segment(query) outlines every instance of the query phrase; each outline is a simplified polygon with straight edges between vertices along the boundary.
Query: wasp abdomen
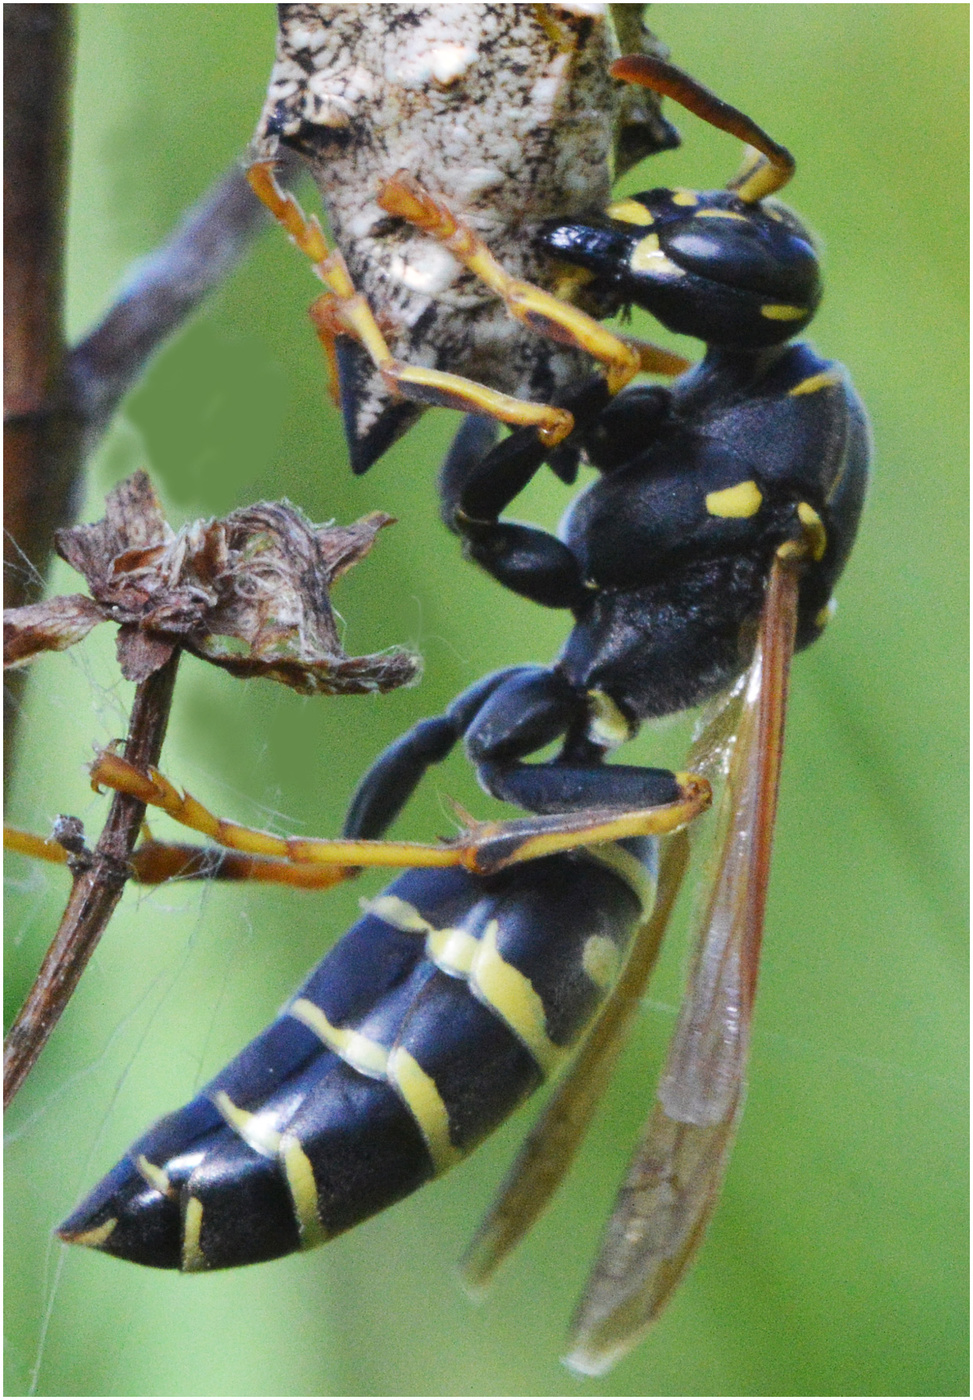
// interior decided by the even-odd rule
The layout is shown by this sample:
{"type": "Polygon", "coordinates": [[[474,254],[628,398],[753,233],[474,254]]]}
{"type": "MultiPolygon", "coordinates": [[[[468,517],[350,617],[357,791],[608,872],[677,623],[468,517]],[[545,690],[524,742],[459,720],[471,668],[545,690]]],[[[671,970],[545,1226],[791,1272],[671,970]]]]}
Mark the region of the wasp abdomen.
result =
{"type": "Polygon", "coordinates": [[[591,854],[552,856],[483,881],[460,871],[410,871],[365,906],[365,914],[324,958],[279,1017],[192,1101],[151,1128],[60,1229],[61,1237],[148,1265],[194,1271],[256,1262],[320,1243],[384,1208],[460,1160],[554,1069],[585,1031],[616,977],[631,934],[650,905],[655,853],[651,841],[632,841],[591,854]]]}

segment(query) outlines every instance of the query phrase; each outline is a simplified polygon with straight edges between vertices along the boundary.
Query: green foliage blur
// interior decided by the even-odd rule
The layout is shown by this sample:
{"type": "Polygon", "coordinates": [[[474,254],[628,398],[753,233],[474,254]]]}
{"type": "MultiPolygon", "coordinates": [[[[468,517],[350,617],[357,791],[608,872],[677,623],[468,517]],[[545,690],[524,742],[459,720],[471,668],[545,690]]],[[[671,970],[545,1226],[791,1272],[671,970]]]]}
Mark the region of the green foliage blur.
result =
{"type": "MultiPolygon", "coordinates": [[[[584,1385],[586,1395],[952,1395],[966,1392],[965,870],[966,97],[967,7],[956,5],[657,5],[650,17],[675,59],[795,150],[799,172],[788,194],[824,242],[827,297],[812,332],[817,348],[849,365],[874,420],[875,488],[828,636],[796,665],[749,1102],[724,1197],[695,1270],[655,1333],[607,1378],[584,1385]]],[[[127,893],[78,993],[7,1121],[7,1394],[63,1395],[556,1395],[581,1389],[557,1363],[564,1332],[673,1027],[685,952],[676,937],[591,1139],[553,1209],[476,1310],[461,1293],[452,1268],[533,1113],[529,1107],[453,1175],[317,1253],[231,1273],[180,1278],[53,1245],[50,1230],[152,1119],[183,1102],[266,1021],[356,912],[359,887],[322,895],[187,885],[127,893]]],[[[469,566],[437,521],[433,479],[457,418],[434,411],[365,478],[353,480],[305,308],[316,288],[303,260],[269,228],[250,258],[132,392],[92,470],[83,518],[99,518],[106,489],[139,465],[150,469],[174,523],[285,494],[319,521],[386,509],[400,520],[337,591],[350,653],[408,641],[426,657],[422,686],[381,699],[303,699],[263,682],[243,684],[188,659],[182,667],[164,769],[222,813],[296,832],[335,834],[355,780],[386,743],[492,667],[555,655],[566,620],[509,596],[469,566]]],[[[250,138],[273,56],[272,5],[80,5],[71,192],[68,313],[73,337],[99,316],[131,261],[149,251],[250,138]]],[[[9,818],[41,832],[63,810],[98,832],[106,803],[86,787],[92,749],[123,732],[132,688],[118,679],[108,628],[73,653],[37,663],[26,706],[22,768],[9,818]]],[[[65,874],[16,860],[7,865],[7,1020],[22,1000],[64,903],[65,874]]],[[[675,112],[686,144],[628,176],[623,187],[721,185],[736,167],[734,143],[675,112]]],[[[457,757],[427,783],[396,829],[421,839],[452,829],[445,793],[485,816],[492,810],[457,757]]],[[[689,730],[684,721],[639,739],[642,760],[679,762],[689,730]]],[[[521,514],[551,526],[569,495],[548,475],[526,497],[521,514]]],[[[59,566],[51,587],[74,592],[78,580],[59,566]]]]}

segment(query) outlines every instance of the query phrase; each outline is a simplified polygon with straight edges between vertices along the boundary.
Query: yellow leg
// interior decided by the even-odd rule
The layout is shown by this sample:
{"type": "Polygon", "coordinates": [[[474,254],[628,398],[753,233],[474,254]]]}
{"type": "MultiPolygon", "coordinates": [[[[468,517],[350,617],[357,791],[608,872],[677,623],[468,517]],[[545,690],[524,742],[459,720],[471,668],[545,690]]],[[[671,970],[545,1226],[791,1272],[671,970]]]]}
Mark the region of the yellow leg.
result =
{"type": "Polygon", "coordinates": [[[449,207],[403,170],[399,172],[380,191],[378,202],[387,213],[404,219],[431,235],[503,300],[510,314],[539,333],[559,343],[584,350],[606,367],[608,384],[612,394],[617,393],[642,367],[639,353],[583,311],[532,284],[512,277],[503,269],[471,227],[450,212],[449,207]]]}
{"type": "Polygon", "coordinates": [[[365,299],[357,293],[341,253],[329,251],[318,219],[306,216],[292,195],[279,188],[271,162],[257,162],[248,170],[248,181],[257,195],[286,230],[297,247],[312,261],[314,271],[332,295],[316,304],[311,313],[334,375],[334,336],[347,333],[361,343],[391,389],[412,401],[488,415],[512,426],[535,426],[546,445],[554,446],[569,434],[574,423],[571,413],[548,405],[528,403],[454,374],[405,364],[394,358],[365,299]]]}
{"type": "Polygon", "coordinates": [[[676,353],[642,340],[627,336],[622,338],[624,342],[639,358],[641,372],[669,377],[675,377],[682,374],[692,367],[693,362],[676,353]]]}
{"type": "MultiPolygon", "coordinates": [[[[300,865],[284,860],[248,855],[214,846],[159,842],[146,835],[130,857],[131,877],[138,884],[157,885],[172,879],[213,879],[222,881],[271,883],[312,890],[328,889],[359,874],[360,867],[300,865]]],[[[13,827],[3,826],[4,849],[54,864],[67,865],[69,853],[57,842],[13,827]]]]}
{"type": "Polygon", "coordinates": [[[280,836],[230,822],[213,814],[188,793],[181,793],[156,769],[145,775],[116,754],[106,750],[92,767],[92,786],[105,786],[130,794],[149,805],[158,806],[178,822],[205,835],[222,847],[256,856],[271,857],[300,865],[337,867],[349,874],[359,867],[408,868],[461,866],[475,874],[484,875],[549,854],[641,835],[666,835],[683,828],[711,804],[711,791],[707,781],[687,774],[677,775],[681,792],[678,801],[658,807],[625,811],[592,809],[549,816],[536,816],[501,822],[477,823],[452,840],[436,844],[338,839],[334,840],[280,836]]]}

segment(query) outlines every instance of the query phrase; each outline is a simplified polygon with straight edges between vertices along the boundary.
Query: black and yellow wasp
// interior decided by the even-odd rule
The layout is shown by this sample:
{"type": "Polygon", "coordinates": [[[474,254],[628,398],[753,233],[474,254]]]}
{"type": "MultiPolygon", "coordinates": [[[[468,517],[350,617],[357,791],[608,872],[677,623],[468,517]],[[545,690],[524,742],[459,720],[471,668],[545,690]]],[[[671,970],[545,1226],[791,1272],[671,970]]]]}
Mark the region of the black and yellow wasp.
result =
{"type": "MultiPolygon", "coordinates": [[[[140,1263],[194,1271],[251,1263],[322,1242],[384,1208],[458,1161],[580,1045],[581,1049],[534,1130],[466,1260],[469,1280],[482,1284],[544,1206],[572,1157],[645,986],[686,864],[685,826],[708,805],[708,776],[724,780],[713,885],[701,911],[688,991],[647,1128],[624,1183],[573,1330],[568,1363],[595,1374],[624,1354],[663,1307],[693,1256],[717,1196],[742,1101],[763,919],[791,652],[819,636],[859,521],[870,454],[865,416],[843,369],[791,338],[811,321],[821,293],[812,236],[773,195],[793,174],[792,157],[745,117],[658,59],[632,58],[615,65],[614,75],[661,91],[757,149],[739,177],[722,191],[650,190],[589,219],[551,222],[539,235],[545,251],[585,275],[606,314],[633,304],[707,345],[704,359],[669,386],[621,386],[650,357],[551,298],[497,282],[518,316],[587,348],[610,367],[495,444],[491,400],[463,380],[388,366],[401,393],[472,409],[439,478],[443,516],[471,556],[507,589],[572,616],[568,639],[553,666],[522,665],[487,677],[391,746],[360,783],[340,842],[290,841],[222,823],[157,774],[141,775],[109,756],[95,776],[140,795],[224,844],[269,860],[285,883],[321,866],[323,884],[367,863],[415,865],[378,897],[312,973],[278,1018],[186,1106],[153,1127],[61,1227],[60,1236],[140,1263]],[[429,849],[379,841],[426,772],[461,740],[484,788],[532,814],[429,849]],[[604,762],[644,721],[720,697],[684,774],[604,762]],[[573,503],[556,537],[502,515],[545,461],[570,479],[581,452],[599,476],[573,503]],[[556,741],[556,758],[526,761],[556,741]]],[[[302,247],[328,268],[342,329],[383,350],[319,231],[263,170],[255,181],[302,247]]],[[[485,250],[441,201],[402,178],[383,197],[491,277],[485,250]]]]}

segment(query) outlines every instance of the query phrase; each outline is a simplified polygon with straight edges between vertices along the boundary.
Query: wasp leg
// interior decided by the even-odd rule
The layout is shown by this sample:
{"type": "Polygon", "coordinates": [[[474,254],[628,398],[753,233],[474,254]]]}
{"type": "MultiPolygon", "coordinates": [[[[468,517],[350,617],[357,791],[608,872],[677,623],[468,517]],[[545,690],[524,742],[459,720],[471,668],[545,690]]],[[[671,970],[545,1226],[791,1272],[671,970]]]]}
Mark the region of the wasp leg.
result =
{"type": "Polygon", "coordinates": [[[692,361],[676,353],[634,337],[622,336],[621,340],[639,358],[639,368],[642,373],[671,377],[677,377],[692,367],[692,361]]]}
{"type": "MultiPolygon", "coordinates": [[[[517,431],[490,449],[490,429],[482,419],[471,418],[463,425],[445,459],[439,479],[441,517],[450,529],[464,540],[464,552],[506,588],[545,607],[581,608],[588,596],[579,561],[565,543],[546,531],[516,522],[498,520],[500,513],[526,487],[548,456],[549,449],[530,428],[517,431]]],[[[579,428],[594,420],[611,400],[604,378],[595,377],[567,401],[579,428]]]]}
{"type": "MultiPolygon", "coordinates": [[[[129,858],[131,877],[137,884],[157,885],[172,879],[264,882],[317,890],[330,888],[357,873],[357,867],[302,866],[266,857],[250,856],[212,846],[160,842],[150,838],[142,841],[129,858]]],[[[67,865],[69,854],[59,842],[6,826],[4,830],[4,848],[51,863],[67,865]]]]}
{"type": "Polygon", "coordinates": [[[510,315],[548,339],[586,352],[605,366],[610,394],[616,394],[641,368],[641,354],[580,309],[533,284],[515,278],[505,271],[473,229],[449,210],[448,206],[405,171],[400,171],[382,187],[377,202],[389,214],[403,219],[435,237],[450,253],[502,299],[510,315]]]}
{"type": "Polygon", "coordinates": [[[489,675],[456,698],[442,716],[421,721],[386,749],[361,780],[350,804],[343,828],[343,835],[350,839],[375,839],[381,837],[398,815],[430,766],[443,760],[466,731],[473,718],[494,691],[517,675],[539,668],[515,667],[489,675]]]}
{"type": "MultiPolygon", "coordinates": [[[[464,868],[477,875],[491,874],[510,865],[560,851],[637,834],[667,834],[690,821],[711,802],[709,785],[693,778],[676,787],[675,799],[658,809],[622,811],[616,803],[611,810],[575,811],[503,822],[475,823],[454,839],[436,844],[341,839],[335,840],[280,836],[218,818],[188,793],[181,793],[155,768],[144,774],[119,756],[105,752],[92,768],[93,783],[134,795],[147,804],[160,807],[176,821],[208,836],[218,845],[253,856],[272,857],[302,867],[322,867],[338,871],[333,881],[323,878],[323,886],[356,876],[362,868],[464,868]]],[[[289,880],[281,869],[279,883],[305,884],[302,879],[289,880]]]]}
{"type": "Polygon", "coordinates": [[[561,442],[572,429],[573,421],[569,412],[552,406],[528,403],[453,373],[404,364],[394,358],[365,299],[357,293],[340,251],[329,251],[318,219],[306,216],[295,199],[278,185],[271,162],[257,162],[248,169],[247,179],[256,194],[286,230],[297,247],[312,261],[314,271],[332,294],[312,307],[312,319],[333,368],[334,337],[342,333],[360,341],[391,390],[414,402],[485,414],[507,424],[535,426],[549,447],[561,442]]]}
{"type": "Polygon", "coordinates": [[[665,843],[659,869],[656,899],[651,916],[638,931],[624,969],[595,1026],[521,1148],[490,1209],[459,1265],[464,1283],[474,1294],[486,1287],[495,1272],[544,1211],[571,1165],[611,1076],[651,976],[688,863],[689,842],[686,832],[680,832],[665,843]]]}
{"type": "Polygon", "coordinates": [[[680,776],[667,770],[623,765],[604,766],[601,761],[611,742],[596,736],[597,712],[590,697],[574,689],[557,669],[538,669],[512,678],[488,697],[466,735],[466,747],[483,786],[494,796],[537,814],[578,813],[587,809],[652,809],[679,801],[685,785],[680,776]],[[566,734],[568,741],[558,760],[544,763],[525,763],[521,760],[566,734]]]}

